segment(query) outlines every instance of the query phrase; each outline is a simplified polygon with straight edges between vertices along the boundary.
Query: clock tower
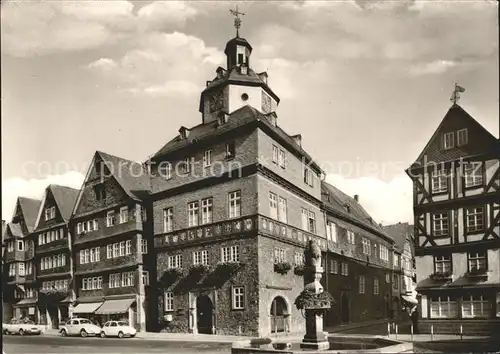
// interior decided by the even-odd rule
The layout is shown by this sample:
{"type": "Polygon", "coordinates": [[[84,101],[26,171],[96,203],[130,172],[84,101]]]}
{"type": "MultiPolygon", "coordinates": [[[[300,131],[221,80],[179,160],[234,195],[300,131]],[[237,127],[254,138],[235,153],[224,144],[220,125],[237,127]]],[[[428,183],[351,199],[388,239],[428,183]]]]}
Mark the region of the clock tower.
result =
{"type": "Polygon", "coordinates": [[[241,22],[238,15],[245,15],[235,10],[230,10],[235,17],[236,36],[227,42],[224,52],[226,56],[226,68],[218,67],[214,79],[206,82],[206,87],[201,94],[199,110],[202,114],[203,123],[209,123],[216,120],[220,117],[228,115],[246,105],[249,105],[265,114],[275,112],[279,103],[279,97],[272,91],[268,85],[268,76],[266,72],[256,73],[250,66],[250,57],[253,49],[247,40],[239,36],[239,29],[241,22]]]}

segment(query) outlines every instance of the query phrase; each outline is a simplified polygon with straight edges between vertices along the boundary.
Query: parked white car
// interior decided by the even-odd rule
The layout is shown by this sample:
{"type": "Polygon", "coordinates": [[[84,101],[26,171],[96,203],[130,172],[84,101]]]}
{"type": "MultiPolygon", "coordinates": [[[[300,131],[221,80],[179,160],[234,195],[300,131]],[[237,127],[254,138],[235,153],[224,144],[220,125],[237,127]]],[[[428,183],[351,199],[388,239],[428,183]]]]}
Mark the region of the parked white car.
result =
{"type": "Polygon", "coordinates": [[[100,337],[104,338],[108,336],[115,336],[120,338],[127,337],[134,337],[137,332],[135,328],[129,326],[127,322],[119,321],[109,321],[104,324],[101,330],[100,337]]]}
{"type": "Polygon", "coordinates": [[[10,322],[2,325],[2,329],[4,334],[12,334],[27,335],[31,334],[36,335],[40,335],[42,332],[42,327],[37,325],[31,320],[26,320],[12,319],[10,322]]]}
{"type": "Polygon", "coordinates": [[[72,318],[65,323],[60,330],[61,336],[79,336],[83,337],[92,336],[96,336],[100,334],[101,328],[90,321],[90,320],[82,318],[72,318]]]}

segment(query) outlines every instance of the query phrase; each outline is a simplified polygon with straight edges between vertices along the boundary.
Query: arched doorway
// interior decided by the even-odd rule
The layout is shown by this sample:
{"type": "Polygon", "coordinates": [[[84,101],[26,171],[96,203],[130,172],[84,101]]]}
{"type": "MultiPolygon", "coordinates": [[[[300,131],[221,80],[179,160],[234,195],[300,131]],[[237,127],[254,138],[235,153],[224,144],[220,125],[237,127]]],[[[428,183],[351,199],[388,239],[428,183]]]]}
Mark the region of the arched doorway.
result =
{"type": "Polygon", "coordinates": [[[343,292],[341,296],[341,320],[343,324],[348,323],[349,323],[350,319],[350,303],[348,293],[344,292],[343,292]]]}
{"type": "Polygon", "coordinates": [[[286,301],[282,297],[278,296],[273,299],[271,306],[270,314],[271,318],[271,333],[286,332],[286,323],[288,315],[288,311],[286,301]]]}
{"type": "Polygon", "coordinates": [[[213,322],[213,304],[210,298],[207,295],[197,296],[196,304],[197,314],[197,329],[198,333],[205,334],[212,334],[213,322]]]}

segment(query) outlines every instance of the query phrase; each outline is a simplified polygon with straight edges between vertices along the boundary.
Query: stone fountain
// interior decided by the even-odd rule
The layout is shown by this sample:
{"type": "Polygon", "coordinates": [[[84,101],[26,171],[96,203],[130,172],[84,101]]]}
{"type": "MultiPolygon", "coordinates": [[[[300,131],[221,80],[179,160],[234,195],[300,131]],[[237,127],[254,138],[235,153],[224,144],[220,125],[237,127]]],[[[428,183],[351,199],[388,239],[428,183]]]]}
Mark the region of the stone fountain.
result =
{"type": "Polygon", "coordinates": [[[295,304],[298,309],[302,311],[306,321],[306,332],[300,346],[303,349],[326,350],[330,347],[327,335],[323,331],[323,316],[326,310],[332,306],[333,298],[328,292],[324,291],[323,287],[320,283],[323,273],[323,269],[321,259],[321,250],[317,242],[310,239],[304,252],[305,256],[304,276],[304,289],[296,299],[295,304]]]}

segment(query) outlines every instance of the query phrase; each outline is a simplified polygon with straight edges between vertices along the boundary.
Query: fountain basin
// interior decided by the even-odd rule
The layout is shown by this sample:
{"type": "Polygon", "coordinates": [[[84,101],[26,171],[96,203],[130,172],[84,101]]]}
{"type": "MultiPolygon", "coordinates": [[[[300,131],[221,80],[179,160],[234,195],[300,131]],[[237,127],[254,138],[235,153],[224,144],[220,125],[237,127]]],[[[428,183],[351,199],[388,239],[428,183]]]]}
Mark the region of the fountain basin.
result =
{"type": "Polygon", "coordinates": [[[282,338],[268,338],[266,344],[259,347],[250,345],[250,341],[245,341],[233,343],[231,354],[269,354],[273,353],[292,354],[300,354],[305,353],[309,354],[348,353],[400,353],[413,349],[413,344],[394,340],[379,336],[342,336],[334,335],[328,337],[329,348],[324,350],[310,350],[300,348],[301,340],[296,338],[292,339],[282,338]],[[292,344],[288,349],[286,343],[292,344]]]}

